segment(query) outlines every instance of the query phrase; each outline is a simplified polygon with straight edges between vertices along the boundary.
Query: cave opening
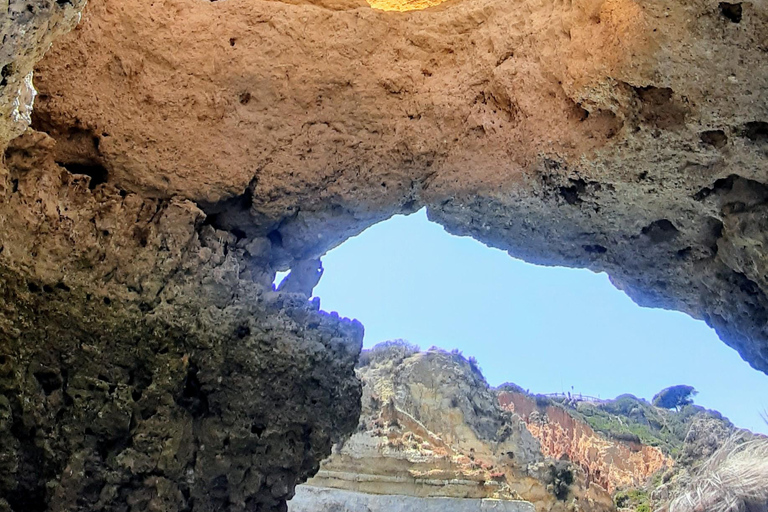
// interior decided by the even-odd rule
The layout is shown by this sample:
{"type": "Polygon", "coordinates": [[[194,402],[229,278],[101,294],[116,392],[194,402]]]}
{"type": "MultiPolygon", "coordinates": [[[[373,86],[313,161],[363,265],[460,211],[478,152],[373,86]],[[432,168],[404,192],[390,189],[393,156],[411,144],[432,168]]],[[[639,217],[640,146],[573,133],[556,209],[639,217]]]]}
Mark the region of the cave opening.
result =
{"type": "Polygon", "coordinates": [[[377,10],[389,12],[403,12],[418,11],[437,6],[447,1],[445,0],[367,0],[369,5],[374,9],[377,10]]]}
{"type": "MultiPolygon", "coordinates": [[[[511,381],[534,393],[577,393],[609,399],[627,393],[648,399],[665,387],[681,383],[691,384],[700,392],[695,403],[720,411],[740,426],[765,433],[768,429],[760,414],[768,407],[768,376],[749,367],[734,350],[725,345],[705,323],[680,312],[640,307],[611,283],[608,275],[583,269],[532,265],[467,237],[452,236],[438,224],[429,221],[424,209],[413,215],[393,217],[344,242],[322,258],[324,273],[313,294],[320,299],[322,309],[360,320],[365,327],[365,349],[391,339],[404,339],[426,350],[433,346],[475,357],[492,387],[511,381]]],[[[288,273],[277,275],[276,284],[288,273]]]]}

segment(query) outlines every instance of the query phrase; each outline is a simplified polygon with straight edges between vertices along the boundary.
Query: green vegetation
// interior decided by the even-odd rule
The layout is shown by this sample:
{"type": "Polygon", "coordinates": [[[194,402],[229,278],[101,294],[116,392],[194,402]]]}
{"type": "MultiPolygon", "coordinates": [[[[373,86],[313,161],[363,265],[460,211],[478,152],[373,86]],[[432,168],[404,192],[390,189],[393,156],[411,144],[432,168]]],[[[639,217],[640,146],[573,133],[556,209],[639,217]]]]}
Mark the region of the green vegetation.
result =
{"type": "Polygon", "coordinates": [[[527,394],[527,391],[520,386],[514,383],[510,382],[506,382],[495,388],[499,391],[504,391],[518,393],[523,394],[527,394]]]}
{"type": "Polygon", "coordinates": [[[558,500],[565,501],[569,495],[570,487],[574,481],[574,476],[571,467],[567,462],[562,461],[558,461],[551,464],[549,477],[547,481],[552,487],[552,492],[558,500]]]}
{"type": "Polygon", "coordinates": [[[693,387],[685,385],[678,385],[664,389],[653,397],[652,403],[654,406],[669,409],[678,409],[684,406],[693,404],[692,396],[696,395],[698,393],[693,387]]]}
{"type": "Polygon", "coordinates": [[[632,395],[621,395],[614,400],[596,403],[583,401],[578,402],[556,399],[554,401],[566,407],[571,414],[585,421],[595,430],[615,439],[627,442],[640,442],[647,445],[658,447],[667,454],[674,457],[679,453],[693,417],[704,414],[721,418],[720,414],[691,404],[682,406],[679,410],[669,410],[653,406],[649,403],[632,395]]]}
{"type": "Polygon", "coordinates": [[[390,361],[396,365],[401,363],[405,359],[419,352],[421,347],[402,339],[397,339],[380,343],[368,350],[363,350],[360,356],[358,364],[359,368],[390,361]]]}
{"type": "Polygon", "coordinates": [[[650,499],[646,491],[637,489],[628,490],[617,492],[614,496],[614,502],[618,508],[627,508],[632,510],[635,512],[650,512],[652,511],[650,499]]]}

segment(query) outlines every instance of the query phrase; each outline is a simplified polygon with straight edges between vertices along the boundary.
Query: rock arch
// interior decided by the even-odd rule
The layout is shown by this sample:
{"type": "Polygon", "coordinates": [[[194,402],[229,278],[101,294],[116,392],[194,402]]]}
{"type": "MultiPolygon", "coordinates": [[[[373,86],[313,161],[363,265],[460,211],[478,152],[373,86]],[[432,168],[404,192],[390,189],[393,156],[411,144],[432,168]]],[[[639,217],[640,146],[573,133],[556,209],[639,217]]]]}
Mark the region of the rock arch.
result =
{"type": "MultiPolygon", "coordinates": [[[[93,0],[76,30],[60,39],[37,68],[33,129],[9,144],[0,177],[0,269],[3,294],[0,427],[10,441],[0,487],[11,510],[112,510],[119,502],[177,510],[211,510],[224,503],[233,510],[279,509],[297,481],[312,472],[335,436],[353,429],[359,388],[352,371],[362,332],[359,324],[326,315],[298,295],[271,292],[273,273],[313,259],[379,220],[426,206],[432,220],[529,261],[605,270],[638,304],[682,310],[706,321],[755,368],[767,372],[765,218],[768,201],[768,78],[764,71],[768,10],[759,3],[741,3],[738,12],[710,0],[452,1],[424,11],[385,13],[355,1],[282,2],[242,0],[93,0]]],[[[35,57],[25,56],[6,73],[12,82],[35,57]]],[[[35,10],[30,24],[59,11],[35,10]]],[[[45,47],[43,37],[27,45],[45,47]]]]}

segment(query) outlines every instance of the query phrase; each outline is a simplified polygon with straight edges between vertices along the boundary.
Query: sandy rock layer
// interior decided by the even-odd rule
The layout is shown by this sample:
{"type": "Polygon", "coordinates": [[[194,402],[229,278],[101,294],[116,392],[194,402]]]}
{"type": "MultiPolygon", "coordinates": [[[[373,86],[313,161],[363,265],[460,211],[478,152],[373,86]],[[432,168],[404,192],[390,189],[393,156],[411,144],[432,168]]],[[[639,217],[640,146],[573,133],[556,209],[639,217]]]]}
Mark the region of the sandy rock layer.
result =
{"type": "MultiPolygon", "coordinates": [[[[158,0],[91,0],[77,29],[62,37],[35,70],[34,84],[39,90],[30,131],[10,142],[0,170],[0,510],[43,512],[49,510],[283,510],[295,483],[312,474],[334,439],[352,431],[359,413],[359,384],[352,371],[363,333],[359,324],[325,314],[305,298],[320,273],[317,257],[379,220],[426,206],[433,221],[530,261],[606,270],[620,287],[643,305],[678,309],[705,320],[755,368],[768,372],[768,277],[764,221],[768,205],[768,7],[762,2],[724,3],[714,0],[582,0],[455,0],[424,11],[402,13],[375,11],[362,1],[158,0]],[[274,271],[295,270],[288,293],[272,291],[274,271]]],[[[25,129],[33,95],[29,73],[52,39],[73,26],[83,1],[7,1],[0,50],[0,146],[25,129]]]]}
{"type": "Polygon", "coordinates": [[[387,496],[366,494],[332,489],[326,489],[307,486],[301,486],[297,491],[297,495],[290,503],[288,512],[357,512],[364,510],[371,512],[410,512],[416,510],[427,512],[534,512],[535,508],[532,504],[522,501],[505,501],[470,499],[440,498],[419,498],[391,495],[387,496]]]}

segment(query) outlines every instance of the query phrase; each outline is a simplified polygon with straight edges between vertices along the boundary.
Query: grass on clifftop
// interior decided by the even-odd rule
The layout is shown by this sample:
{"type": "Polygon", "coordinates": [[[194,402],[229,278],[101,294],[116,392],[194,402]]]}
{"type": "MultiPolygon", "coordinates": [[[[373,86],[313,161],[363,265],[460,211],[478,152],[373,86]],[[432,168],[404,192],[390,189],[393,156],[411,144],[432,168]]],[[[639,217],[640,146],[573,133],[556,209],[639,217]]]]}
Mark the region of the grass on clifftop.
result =
{"type": "Polygon", "coordinates": [[[677,410],[669,410],[656,407],[647,402],[632,395],[621,395],[614,400],[598,403],[582,401],[573,403],[563,399],[552,399],[553,403],[557,403],[567,408],[572,415],[583,420],[595,430],[617,440],[641,443],[659,448],[665,453],[673,457],[679,454],[693,418],[700,415],[705,415],[723,419],[719,413],[694,405],[687,405],[677,410]]]}

